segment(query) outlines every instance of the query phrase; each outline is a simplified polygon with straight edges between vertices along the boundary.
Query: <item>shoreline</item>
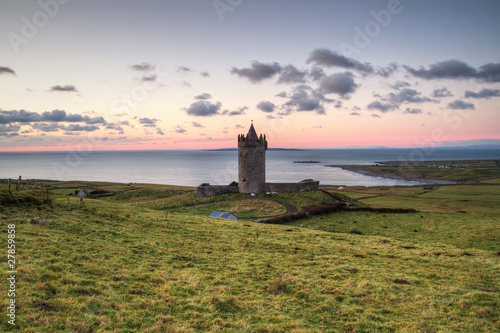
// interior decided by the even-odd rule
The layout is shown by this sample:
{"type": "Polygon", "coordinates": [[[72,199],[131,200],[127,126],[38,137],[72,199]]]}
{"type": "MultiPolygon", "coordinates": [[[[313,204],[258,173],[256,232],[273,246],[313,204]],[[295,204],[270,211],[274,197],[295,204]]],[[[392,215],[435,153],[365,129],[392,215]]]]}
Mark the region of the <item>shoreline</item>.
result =
{"type": "Polygon", "coordinates": [[[400,176],[389,174],[383,173],[385,174],[380,174],[373,172],[365,170],[361,170],[358,168],[362,165],[325,165],[326,167],[330,167],[339,168],[348,171],[367,176],[379,178],[391,179],[409,181],[417,182],[423,185],[438,184],[444,185],[457,184],[457,182],[444,180],[439,180],[423,178],[415,178],[400,176]]]}

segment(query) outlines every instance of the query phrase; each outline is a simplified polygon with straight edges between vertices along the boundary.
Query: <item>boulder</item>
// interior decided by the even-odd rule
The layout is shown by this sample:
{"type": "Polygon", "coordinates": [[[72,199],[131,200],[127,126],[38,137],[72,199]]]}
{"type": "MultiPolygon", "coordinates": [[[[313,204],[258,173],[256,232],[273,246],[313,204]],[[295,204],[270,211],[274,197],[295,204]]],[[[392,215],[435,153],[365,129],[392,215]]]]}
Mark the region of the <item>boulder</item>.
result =
{"type": "Polygon", "coordinates": [[[33,218],[30,223],[33,224],[46,225],[50,225],[50,222],[47,221],[39,217],[35,217],[37,218],[33,218]]]}

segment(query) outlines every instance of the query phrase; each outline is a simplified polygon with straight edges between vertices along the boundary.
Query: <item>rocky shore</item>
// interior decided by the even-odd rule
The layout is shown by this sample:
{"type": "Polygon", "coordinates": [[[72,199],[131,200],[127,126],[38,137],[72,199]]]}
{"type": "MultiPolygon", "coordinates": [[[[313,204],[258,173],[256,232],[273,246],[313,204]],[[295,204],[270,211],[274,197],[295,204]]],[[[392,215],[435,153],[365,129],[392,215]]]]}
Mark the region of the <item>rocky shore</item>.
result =
{"type": "Polygon", "coordinates": [[[381,174],[365,170],[359,169],[360,165],[324,165],[327,167],[331,167],[340,168],[344,170],[349,171],[368,176],[373,177],[401,180],[418,182],[422,184],[456,184],[456,182],[451,181],[430,179],[422,178],[417,178],[401,176],[396,175],[388,173],[381,174]]]}

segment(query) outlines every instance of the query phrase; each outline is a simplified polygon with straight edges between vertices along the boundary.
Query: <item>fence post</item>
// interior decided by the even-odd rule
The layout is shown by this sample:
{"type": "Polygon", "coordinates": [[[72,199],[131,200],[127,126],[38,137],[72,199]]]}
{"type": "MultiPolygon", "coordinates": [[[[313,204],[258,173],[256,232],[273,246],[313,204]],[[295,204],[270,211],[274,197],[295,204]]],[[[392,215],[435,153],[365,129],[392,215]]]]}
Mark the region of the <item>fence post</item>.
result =
{"type": "Polygon", "coordinates": [[[16,187],[16,191],[19,191],[20,190],[21,182],[21,176],[19,176],[16,187]]]}

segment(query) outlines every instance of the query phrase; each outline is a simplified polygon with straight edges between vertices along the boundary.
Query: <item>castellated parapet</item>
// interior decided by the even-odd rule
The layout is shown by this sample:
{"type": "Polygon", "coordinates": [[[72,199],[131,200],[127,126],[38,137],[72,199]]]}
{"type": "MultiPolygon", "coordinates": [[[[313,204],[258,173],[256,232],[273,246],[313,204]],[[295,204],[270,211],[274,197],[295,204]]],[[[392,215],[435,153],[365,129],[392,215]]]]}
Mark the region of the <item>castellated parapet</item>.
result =
{"type": "Polygon", "coordinates": [[[262,134],[258,137],[253,124],[252,124],[247,135],[238,135],[238,184],[240,193],[247,193],[260,194],[263,190],[263,184],[265,184],[265,155],[267,148],[267,140],[262,134]]]}

